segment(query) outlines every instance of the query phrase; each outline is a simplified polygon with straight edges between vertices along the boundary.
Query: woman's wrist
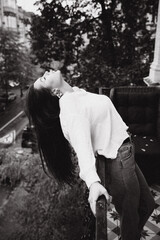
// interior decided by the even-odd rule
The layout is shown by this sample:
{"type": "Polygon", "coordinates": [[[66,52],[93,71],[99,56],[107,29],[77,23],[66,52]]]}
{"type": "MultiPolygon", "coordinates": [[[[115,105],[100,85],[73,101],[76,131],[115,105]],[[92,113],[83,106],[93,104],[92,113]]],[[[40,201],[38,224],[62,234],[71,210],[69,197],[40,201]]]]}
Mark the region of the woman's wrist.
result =
{"type": "Polygon", "coordinates": [[[100,181],[97,181],[93,182],[89,187],[89,191],[93,185],[98,183],[99,185],[100,183],[100,181]]]}

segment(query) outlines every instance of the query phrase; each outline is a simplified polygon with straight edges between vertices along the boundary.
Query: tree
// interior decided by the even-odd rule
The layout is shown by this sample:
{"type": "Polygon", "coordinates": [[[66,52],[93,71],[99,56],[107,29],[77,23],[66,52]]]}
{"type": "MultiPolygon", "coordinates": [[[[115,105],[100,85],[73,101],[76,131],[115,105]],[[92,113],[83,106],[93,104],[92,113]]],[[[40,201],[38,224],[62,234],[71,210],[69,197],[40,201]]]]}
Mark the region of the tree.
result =
{"type": "Polygon", "coordinates": [[[30,51],[26,48],[24,47],[22,43],[20,43],[18,34],[12,31],[4,30],[6,29],[1,29],[0,42],[0,54],[1,58],[0,59],[0,85],[4,88],[6,92],[8,95],[9,80],[12,80],[20,84],[21,96],[22,94],[22,88],[29,82],[33,79],[34,73],[34,67],[31,61],[31,55],[30,51]]]}
{"type": "Polygon", "coordinates": [[[41,0],[36,3],[40,8],[41,16],[34,16],[31,31],[33,42],[32,46],[38,61],[42,64],[50,63],[53,59],[63,61],[67,71],[67,66],[74,64],[74,68],[72,82],[77,85],[92,89],[99,86],[111,86],[134,83],[143,85],[142,78],[148,74],[149,66],[151,60],[153,56],[154,42],[153,34],[155,31],[155,21],[157,14],[158,4],[158,0],[153,1],[145,0],[140,1],[136,0],[126,1],[128,0],[92,0],[88,1],[84,0],[64,1],[51,1],[51,3],[41,0]]]}
{"type": "Polygon", "coordinates": [[[8,81],[10,80],[13,73],[16,65],[15,61],[15,57],[16,57],[18,52],[17,43],[17,35],[12,32],[7,31],[3,29],[1,29],[0,42],[0,52],[1,56],[0,67],[1,83],[2,87],[5,87],[6,91],[7,94],[8,92],[8,81]]]}
{"type": "Polygon", "coordinates": [[[29,84],[39,77],[36,75],[38,75],[36,67],[32,62],[33,55],[30,49],[24,48],[23,46],[23,48],[19,50],[17,55],[16,56],[15,63],[16,61],[16,66],[14,69],[14,76],[17,80],[19,84],[20,90],[20,94],[22,98],[23,95],[23,90],[27,84],[29,84]]]}
{"type": "Polygon", "coordinates": [[[37,3],[41,5],[41,16],[33,16],[32,27],[31,26],[32,47],[34,52],[37,57],[35,61],[40,63],[46,65],[46,63],[51,63],[53,59],[56,60],[63,61],[64,66],[77,62],[77,58],[79,50],[84,43],[82,24],[87,24],[83,20],[85,17],[85,13],[82,14],[79,10],[76,10],[77,4],[76,0],[70,7],[66,3],[64,6],[64,1],[52,1],[48,3],[42,0],[37,3]]]}

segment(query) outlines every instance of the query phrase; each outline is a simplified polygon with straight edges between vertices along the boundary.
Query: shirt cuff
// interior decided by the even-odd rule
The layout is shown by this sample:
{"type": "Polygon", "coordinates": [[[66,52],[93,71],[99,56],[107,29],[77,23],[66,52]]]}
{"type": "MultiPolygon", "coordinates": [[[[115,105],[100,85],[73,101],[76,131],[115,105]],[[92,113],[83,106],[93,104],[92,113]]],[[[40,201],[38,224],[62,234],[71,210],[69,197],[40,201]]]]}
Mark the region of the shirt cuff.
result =
{"type": "Polygon", "coordinates": [[[97,172],[93,170],[91,171],[86,175],[88,176],[85,176],[85,182],[88,188],[90,187],[92,183],[100,181],[98,182],[102,182],[101,181],[97,173],[95,173],[97,172]]]}

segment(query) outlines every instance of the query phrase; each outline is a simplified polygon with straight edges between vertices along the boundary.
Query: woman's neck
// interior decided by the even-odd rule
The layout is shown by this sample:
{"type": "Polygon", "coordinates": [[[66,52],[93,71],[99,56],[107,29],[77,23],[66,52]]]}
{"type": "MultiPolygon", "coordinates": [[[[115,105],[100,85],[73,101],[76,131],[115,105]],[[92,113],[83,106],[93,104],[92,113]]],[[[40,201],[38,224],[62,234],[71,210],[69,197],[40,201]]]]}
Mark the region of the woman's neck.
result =
{"type": "Polygon", "coordinates": [[[74,92],[74,91],[70,85],[64,80],[63,80],[60,88],[59,89],[63,95],[64,94],[67,92],[74,92]]]}

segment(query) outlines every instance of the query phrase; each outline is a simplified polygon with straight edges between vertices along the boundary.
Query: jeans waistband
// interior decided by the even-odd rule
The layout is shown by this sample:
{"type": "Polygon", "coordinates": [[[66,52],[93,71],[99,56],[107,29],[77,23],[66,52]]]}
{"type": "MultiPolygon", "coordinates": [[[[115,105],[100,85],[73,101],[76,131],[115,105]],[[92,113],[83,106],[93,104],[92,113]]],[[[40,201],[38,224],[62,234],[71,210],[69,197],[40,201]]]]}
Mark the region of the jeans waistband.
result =
{"type": "MultiPolygon", "coordinates": [[[[126,145],[130,143],[130,144],[134,143],[132,141],[131,133],[129,132],[128,131],[129,137],[125,139],[119,148],[118,151],[122,151],[121,150],[123,147],[123,145],[126,145]]],[[[107,158],[104,156],[97,153],[96,157],[100,156],[105,158],[108,160],[112,160],[110,161],[117,159],[115,158],[116,159],[108,158],[107,158]]]]}

